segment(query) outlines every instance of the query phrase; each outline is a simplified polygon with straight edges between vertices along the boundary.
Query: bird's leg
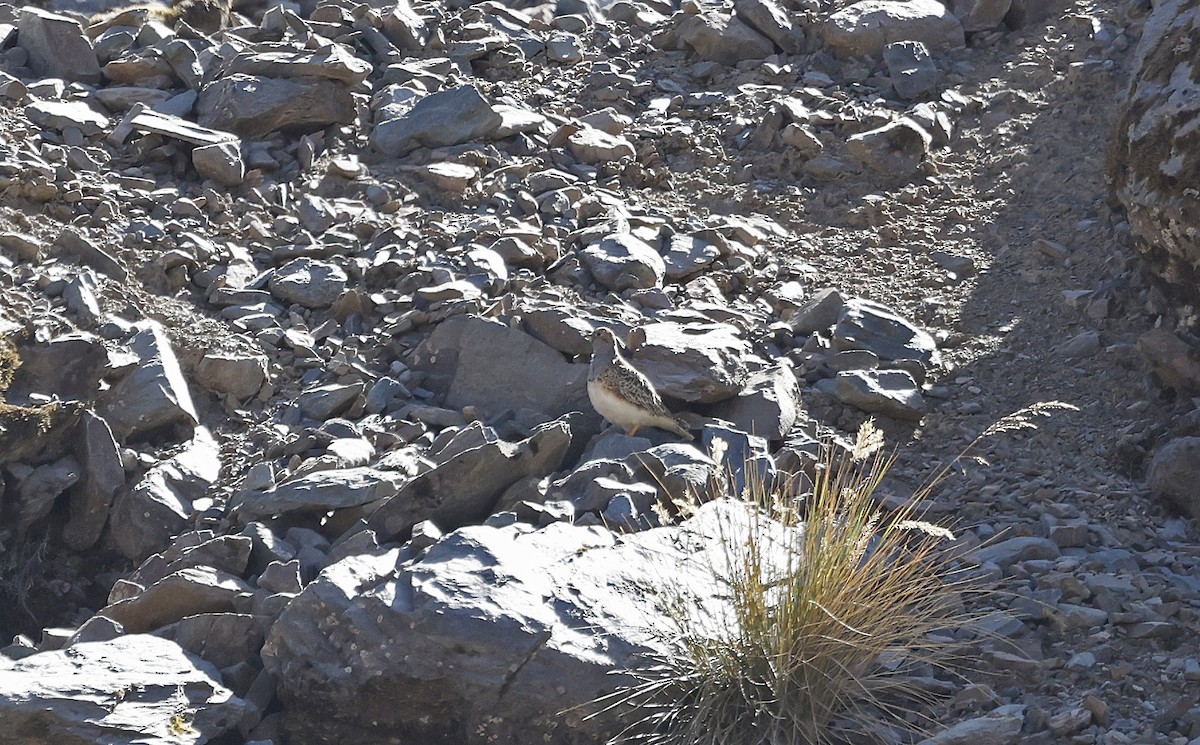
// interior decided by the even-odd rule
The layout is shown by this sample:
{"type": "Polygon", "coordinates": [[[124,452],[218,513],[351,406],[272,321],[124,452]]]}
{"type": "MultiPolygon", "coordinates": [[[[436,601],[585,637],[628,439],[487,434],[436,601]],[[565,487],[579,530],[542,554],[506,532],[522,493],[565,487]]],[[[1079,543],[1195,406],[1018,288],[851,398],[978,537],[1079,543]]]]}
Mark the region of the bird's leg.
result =
{"type": "Polygon", "coordinates": [[[641,425],[638,423],[632,426],[627,432],[627,436],[634,436],[641,425]]]}

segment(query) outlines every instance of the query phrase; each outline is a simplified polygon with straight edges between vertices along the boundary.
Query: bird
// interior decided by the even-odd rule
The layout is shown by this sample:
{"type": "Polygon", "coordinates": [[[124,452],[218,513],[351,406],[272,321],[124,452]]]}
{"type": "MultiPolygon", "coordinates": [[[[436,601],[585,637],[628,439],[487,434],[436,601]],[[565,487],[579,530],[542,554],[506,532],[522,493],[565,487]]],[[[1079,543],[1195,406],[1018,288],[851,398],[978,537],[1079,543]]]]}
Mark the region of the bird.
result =
{"type": "Polygon", "coordinates": [[[641,426],[650,426],[672,432],[689,441],[694,439],[665,406],[650,380],[635,368],[621,353],[623,346],[609,327],[598,327],[592,334],[593,352],[589,370],[587,392],[592,406],[604,419],[624,429],[628,435],[633,436],[641,426]]]}

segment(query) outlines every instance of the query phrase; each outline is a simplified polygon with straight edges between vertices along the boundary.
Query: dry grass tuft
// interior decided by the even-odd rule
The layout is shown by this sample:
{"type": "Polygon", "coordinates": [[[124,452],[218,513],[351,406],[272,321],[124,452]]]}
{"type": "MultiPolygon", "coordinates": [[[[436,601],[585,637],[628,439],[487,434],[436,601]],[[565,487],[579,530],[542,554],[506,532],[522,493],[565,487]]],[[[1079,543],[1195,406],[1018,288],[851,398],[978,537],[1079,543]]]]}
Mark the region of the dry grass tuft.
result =
{"type": "MultiPolygon", "coordinates": [[[[902,508],[884,516],[873,495],[894,459],[884,453],[882,434],[868,421],[849,450],[828,444],[814,487],[806,495],[791,494],[750,481],[741,494],[731,493],[732,478],[722,479],[707,496],[742,501],[747,509],[719,513],[749,516],[719,521],[716,551],[698,555],[720,590],[717,601],[688,596],[680,589],[663,589],[662,601],[671,625],[660,633],[671,654],[630,673],[637,682],[600,702],[608,712],[623,707],[629,724],[613,741],[673,745],[817,745],[879,732],[879,727],[923,733],[930,725],[919,715],[937,700],[919,678],[957,667],[955,632],[965,626],[978,628],[985,615],[964,610],[963,594],[983,591],[959,573],[948,545],[956,539],[949,529],[920,520],[919,503],[948,471],[949,466],[902,508]]],[[[959,459],[984,437],[1031,426],[1034,418],[1065,405],[1043,404],[1007,416],[966,447],[959,459]]]]}

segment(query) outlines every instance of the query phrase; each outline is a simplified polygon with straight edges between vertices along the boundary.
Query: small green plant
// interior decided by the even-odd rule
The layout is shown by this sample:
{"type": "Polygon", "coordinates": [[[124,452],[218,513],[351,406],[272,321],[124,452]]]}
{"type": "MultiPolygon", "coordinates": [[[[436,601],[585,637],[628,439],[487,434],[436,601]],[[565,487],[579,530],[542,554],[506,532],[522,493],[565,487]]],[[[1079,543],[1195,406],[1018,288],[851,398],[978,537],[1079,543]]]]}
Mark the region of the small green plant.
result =
{"type": "MultiPolygon", "coordinates": [[[[718,519],[715,551],[694,555],[719,589],[716,600],[688,596],[679,589],[662,590],[662,603],[670,623],[661,638],[669,653],[639,669],[626,671],[636,682],[601,701],[606,713],[622,706],[629,725],[613,741],[674,745],[820,745],[850,735],[869,736],[881,727],[922,732],[928,729],[919,712],[936,699],[918,680],[935,669],[954,670],[956,628],[979,625],[985,614],[965,611],[963,593],[982,591],[957,571],[953,552],[946,550],[955,537],[948,529],[918,519],[921,500],[979,440],[993,434],[1032,426],[1033,417],[1066,405],[1041,404],[1010,415],[985,431],[901,508],[885,515],[873,495],[895,457],[883,454],[883,436],[868,420],[851,448],[840,448],[827,441],[811,487],[801,495],[749,479],[741,493],[730,493],[733,478],[721,478],[708,496],[740,501],[745,509],[718,512],[743,517],[718,519]]],[[[677,507],[683,515],[695,509],[701,499],[677,507]]]]}

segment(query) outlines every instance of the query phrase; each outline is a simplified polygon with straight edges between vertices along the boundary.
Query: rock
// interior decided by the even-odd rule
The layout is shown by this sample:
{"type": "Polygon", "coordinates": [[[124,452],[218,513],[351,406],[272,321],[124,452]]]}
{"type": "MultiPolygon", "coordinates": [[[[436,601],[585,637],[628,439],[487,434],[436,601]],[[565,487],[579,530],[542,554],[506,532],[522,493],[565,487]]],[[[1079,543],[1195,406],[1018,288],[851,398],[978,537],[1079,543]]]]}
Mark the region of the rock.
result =
{"type": "Polygon", "coordinates": [[[296,403],[304,415],[312,419],[323,421],[344,414],[363,393],[365,385],[362,381],[346,384],[333,384],[311,388],[301,393],[297,399],[296,403]]]}
{"type": "Polygon", "coordinates": [[[21,362],[6,393],[10,400],[22,400],[33,394],[41,394],[69,401],[91,401],[98,395],[102,378],[108,373],[109,359],[108,352],[99,336],[84,332],[77,332],[54,337],[46,342],[23,345],[19,350],[21,362]]]}
{"type": "Polygon", "coordinates": [[[101,609],[100,614],[122,625],[126,632],[135,634],[149,632],[187,617],[202,613],[234,612],[241,605],[247,605],[254,588],[237,577],[215,569],[201,566],[181,569],[164,577],[134,597],[118,601],[101,609]]]}
{"type": "Polygon", "coordinates": [[[927,406],[919,388],[909,372],[901,370],[848,370],[837,373],[834,393],[838,400],[867,412],[878,413],[897,419],[909,421],[919,421],[927,411],[927,406]]]}
{"type": "Polygon", "coordinates": [[[173,642],[151,636],[129,635],[106,641],[75,644],[64,650],[45,652],[14,662],[0,656],[0,717],[14,742],[27,740],[18,733],[38,732],[36,739],[48,738],[58,742],[103,742],[115,745],[186,743],[203,744],[237,728],[247,705],[220,684],[220,675],[213,666],[185,652],[173,642]]]}
{"type": "Polygon", "coordinates": [[[1137,349],[1148,361],[1162,384],[1185,396],[1200,394],[1200,353],[1167,329],[1157,328],[1146,332],[1138,338],[1137,349]]]}
{"type": "Polygon", "coordinates": [[[100,67],[94,50],[80,23],[73,18],[48,12],[34,7],[23,7],[18,18],[18,46],[28,54],[29,66],[37,75],[87,83],[98,83],[100,79],[100,67]]]}
{"type": "Polygon", "coordinates": [[[109,119],[81,101],[36,101],[25,107],[25,112],[31,121],[43,127],[61,132],[69,128],[74,128],[86,137],[93,137],[100,134],[110,126],[109,119]]]}
{"type": "Polygon", "coordinates": [[[213,392],[227,394],[240,401],[252,398],[262,390],[264,385],[269,385],[268,361],[264,355],[231,353],[208,352],[196,367],[196,378],[200,385],[213,392]]]}
{"type": "Polygon", "coordinates": [[[948,4],[962,24],[964,31],[970,33],[990,30],[997,27],[1004,22],[1012,6],[1012,0],[952,0],[948,4]]]}
{"type": "Polygon", "coordinates": [[[1068,737],[1081,731],[1092,724],[1092,713],[1085,708],[1075,707],[1051,716],[1047,723],[1048,728],[1056,737],[1068,737]]]}
{"type": "Polygon", "coordinates": [[[817,331],[823,331],[828,330],[838,322],[843,307],[846,303],[841,293],[835,288],[826,288],[817,292],[802,302],[788,319],[788,324],[798,334],[807,335],[817,331]]]}
{"type": "Polygon", "coordinates": [[[182,451],[152,467],[130,491],[119,493],[113,503],[109,525],[109,539],[120,552],[129,559],[140,560],[166,546],[172,536],[177,535],[195,513],[194,502],[204,496],[219,476],[221,465],[218,445],[204,427],[197,427],[193,438],[182,451]]]}
{"type": "Polygon", "coordinates": [[[383,26],[382,31],[385,37],[401,51],[418,51],[424,48],[429,40],[429,29],[424,19],[415,12],[408,0],[398,0],[388,13],[382,14],[383,26]]]}
{"type": "Polygon", "coordinates": [[[401,157],[420,147],[435,148],[461,144],[484,137],[494,132],[503,121],[474,86],[462,86],[431,94],[420,99],[405,115],[376,124],[370,136],[372,146],[384,154],[401,157]]]}
{"type": "Polygon", "coordinates": [[[802,28],[793,24],[788,12],[772,0],[735,0],[734,5],[735,17],[742,20],[753,29],[769,39],[785,54],[799,54],[804,51],[805,35],[802,28]]]}
{"type": "Polygon", "coordinates": [[[720,251],[715,245],[695,236],[683,234],[675,234],[669,239],[663,256],[666,280],[679,281],[701,272],[720,257],[720,251]]]}
{"type": "Polygon", "coordinates": [[[907,41],[889,43],[883,50],[883,56],[893,87],[902,99],[915,99],[934,89],[940,81],[941,73],[925,45],[920,42],[907,41]]]}
{"type": "Polygon", "coordinates": [[[1004,570],[1016,562],[1047,559],[1057,559],[1061,554],[1058,546],[1048,539],[1034,536],[1018,536],[987,545],[973,552],[973,559],[980,564],[995,563],[1004,570]]]}
{"type": "Polygon", "coordinates": [[[117,445],[105,420],[89,410],[84,410],[80,415],[74,455],[80,466],[80,481],[69,494],[70,517],[63,529],[63,540],[72,550],[81,551],[89,549],[98,541],[107,522],[111,505],[117,491],[125,485],[125,475],[117,445]]]}
{"type": "Polygon", "coordinates": [[[334,510],[343,510],[363,506],[395,495],[407,479],[401,474],[364,467],[315,472],[283,483],[270,490],[238,493],[231,504],[231,511],[243,524],[268,517],[301,514],[317,515],[334,510]]]}
{"type": "Polygon", "coordinates": [[[1133,74],[1127,102],[1123,106],[1107,155],[1107,178],[1114,197],[1123,205],[1139,252],[1149,269],[1183,302],[1200,303],[1200,201],[1193,195],[1193,185],[1200,182],[1200,160],[1183,155],[1194,152],[1194,124],[1200,113],[1200,96],[1194,95],[1200,79],[1193,57],[1181,40],[1200,24],[1200,5],[1193,0],[1165,0],[1155,3],[1143,31],[1132,66],[1133,74]]]}
{"type": "Polygon", "coordinates": [[[248,50],[240,52],[226,66],[224,74],[245,74],[250,76],[270,78],[316,78],[333,80],[349,86],[354,86],[364,81],[372,71],[371,64],[358,58],[344,44],[334,43],[322,47],[318,50],[288,49],[277,49],[267,52],[248,50]]]}
{"type": "Polygon", "coordinates": [[[54,246],[69,255],[75,257],[78,261],[115,280],[122,281],[126,279],[128,273],[114,257],[97,244],[69,228],[64,228],[54,241],[54,246]]]}
{"type": "MultiPolygon", "coordinates": [[[[278,679],[287,732],[311,741],[339,742],[363,732],[404,732],[415,742],[537,742],[555,744],[603,741],[613,733],[612,711],[590,718],[578,707],[618,687],[625,679],[616,673],[664,643],[654,628],[665,628],[654,593],[631,593],[627,589],[661,581],[667,570],[677,588],[703,599],[718,591],[698,554],[682,562],[681,545],[695,551],[722,526],[744,525],[744,506],[725,501],[708,504],[683,527],[634,532],[618,542],[607,529],[554,523],[537,531],[523,525],[467,527],[443,537],[421,560],[404,562],[399,548],[347,558],[329,567],[288,605],[269,632],[263,651],[264,666],[278,679]],[[327,618],[356,619],[354,634],[328,634],[327,618]],[[603,644],[596,644],[596,629],[604,629],[603,644]]],[[[707,555],[719,561],[719,549],[707,555]]]]}
{"type": "Polygon", "coordinates": [[[294,303],[310,308],[325,308],[337,301],[345,290],[348,278],[345,272],[335,264],[304,257],[296,259],[281,267],[274,272],[268,283],[268,287],[273,295],[289,303],[294,303]]]}
{"type": "Polygon", "coordinates": [[[660,254],[643,241],[628,233],[613,233],[584,249],[580,254],[582,261],[594,278],[602,285],[617,292],[629,289],[643,289],[661,286],[665,271],[665,263],[660,254]]]}
{"type": "Polygon", "coordinates": [[[1147,470],[1147,482],[1151,493],[1181,512],[1195,519],[1200,519],[1200,496],[1195,487],[1200,481],[1200,436],[1174,438],[1155,453],[1147,470]]]}
{"type": "Polygon", "coordinates": [[[628,139],[619,135],[612,135],[598,129],[584,126],[568,137],[566,147],[577,160],[584,163],[597,164],[626,159],[633,159],[636,155],[636,151],[628,139]]]}
{"type": "Polygon", "coordinates": [[[684,324],[673,322],[658,322],[639,327],[629,336],[629,357],[635,366],[649,378],[661,395],[687,402],[712,403],[733,397],[741,391],[747,380],[746,358],[751,354],[750,347],[735,326],[727,324],[684,324]]]}
{"type": "Polygon", "coordinates": [[[405,484],[396,495],[384,502],[370,517],[367,524],[383,542],[404,536],[418,521],[431,520],[444,531],[485,519],[505,489],[526,476],[545,476],[560,467],[572,440],[570,428],[565,421],[559,420],[537,427],[528,439],[512,442],[496,439],[495,432],[476,424],[486,442],[453,455],[436,467],[405,484]]]}
{"type": "Polygon", "coordinates": [[[919,174],[932,143],[932,137],[919,125],[907,116],[873,130],[850,136],[847,141],[847,152],[858,161],[877,173],[898,178],[912,178],[919,174]]]}
{"type": "Polygon", "coordinates": [[[175,642],[184,649],[220,669],[257,658],[264,640],[263,622],[253,615],[241,613],[220,613],[204,612],[182,618],[174,623],[159,629],[155,635],[175,642]]]}
{"type": "Polygon", "coordinates": [[[123,443],[154,432],[169,425],[176,425],[190,432],[198,422],[198,417],[185,380],[171,345],[162,326],[152,321],[140,323],[140,329],[129,342],[129,350],[139,358],[138,366],[118,381],[100,398],[97,413],[107,421],[116,439],[123,443]]]}
{"type": "Polygon", "coordinates": [[[474,406],[486,417],[494,417],[504,412],[527,408],[555,417],[570,411],[592,412],[586,394],[587,364],[571,364],[558,352],[524,332],[492,320],[459,316],[443,321],[414,353],[413,367],[429,374],[427,384],[432,390],[445,392],[445,404],[452,407],[474,406]]]}
{"type": "Polygon", "coordinates": [[[23,539],[30,526],[48,516],[56,499],[79,480],[80,472],[79,464],[72,457],[67,456],[50,463],[39,465],[20,478],[15,490],[16,502],[18,509],[16,527],[18,539],[23,539]]]}
{"type": "Polygon", "coordinates": [[[703,59],[731,66],[741,61],[766,58],[774,53],[774,46],[771,41],[744,23],[739,18],[716,12],[708,12],[686,16],[676,29],[676,34],[703,59]]]}
{"type": "Polygon", "coordinates": [[[735,397],[719,403],[710,410],[710,415],[730,422],[743,431],[774,441],[782,440],[792,429],[796,422],[800,400],[800,389],[791,365],[782,363],[762,371],[749,374],[745,388],[735,397]]]}
{"type": "Polygon", "coordinates": [[[1013,704],[1001,706],[984,716],[962,721],[930,738],[922,741],[917,745],[1015,745],[1022,740],[1021,730],[1024,722],[1024,706],[1013,704]]]}
{"type": "Polygon", "coordinates": [[[196,103],[199,123],[205,127],[233,132],[244,138],[257,139],[276,131],[297,134],[314,132],[334,124],[347,124],[355,121],[356,111],[354,101],[344,84],[324,78],[276,78],[234,74],[221,77],[204,87],[196,103]]]}
{"type": "Polygon", "coordinates": [[[1084,331],[1072,338],[1055,349],[1056,353],[1065,358],[1074,359],[1090,357],[1098,353],[1101,348],[1101,341],[1099,332],[1093,331],[1084,331]]]}
{"type": "Polygon", "coordinates": [[[838,57],[879,56],[887,44],[899,41],[915,41],[923,43],[932,53],[937,54],[965,46],[962,24],[938,0],[863,0],[831,14],[822,28],[823,37],[830,50],[838,57]]]}
{"type": "Polygon", "coordinates": [[[245,166],[241,156],[240,142],[223,142],[195,147],[192,152],[192,162],[197,171],[203,178],[210,179],[220,185],[228,187],[240,185],[245,178],[245,166]]]}
{"type": "Polygon", "coordinates": [[[846,302],[840,310],[833,334],[832,349],[836,351],[859,349],[871,351],[884,361],[916,360],[927,366],[932,361],[937,350],[934,338],[887,307],[871,301],[856,298],[846,302]]]}

